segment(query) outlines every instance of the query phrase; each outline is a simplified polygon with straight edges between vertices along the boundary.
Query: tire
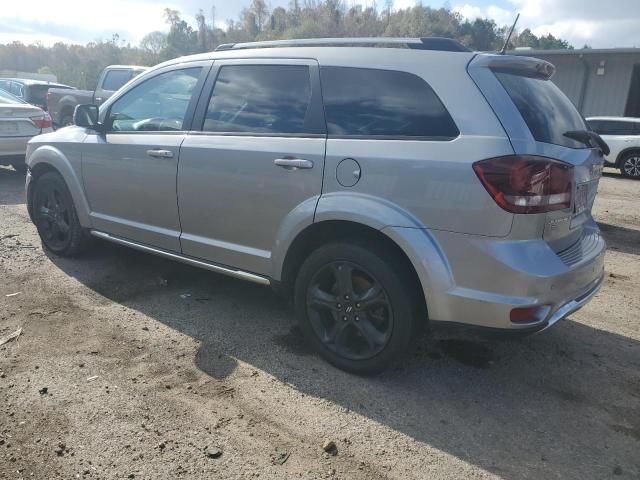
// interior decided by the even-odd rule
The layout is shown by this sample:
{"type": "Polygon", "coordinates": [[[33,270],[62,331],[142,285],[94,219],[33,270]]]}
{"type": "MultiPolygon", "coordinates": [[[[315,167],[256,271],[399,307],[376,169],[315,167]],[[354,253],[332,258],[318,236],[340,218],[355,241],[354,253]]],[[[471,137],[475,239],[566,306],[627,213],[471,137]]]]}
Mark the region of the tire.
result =
{"type": "Polygon", "coordinates": [[[33,219],[43,244],[46,249],[60,256],[74,256],[81,252],[88,242],[87,236],[78,219],[71,195],[62,177],[57,172],[48,172],[37,178],[32,197],[32,207],[33,219]]]}
{"type": "Polygon", "coordinates": [[[58,128],[63,128],[67,126],[73,125],[73,115],[71,114],[65,114],[65,115],[61,117],[61,120],[59,125],[58,128]]]}
{"type": "Polygon", "coordinates": [[[301,330],[309,342],[321,356],[336,367],[355,374],[365,375],[378,373],[396,364],[408,349],[419,330],[421,305],[418,299],[418,287],[409,272],[404,260],[375,245],[366,246],[353,243],[334,243],[318,248],[308,257],[301,267],[295,282],[294,302],[301,330]]]}
{"type": "Polygon", "coordinates": [[[619,165],[620,165],[619,170],[620,169],[622,175],[627,178],[640,179],[640,151],[633,151],[625,154],[621,159],[619,165]]]}

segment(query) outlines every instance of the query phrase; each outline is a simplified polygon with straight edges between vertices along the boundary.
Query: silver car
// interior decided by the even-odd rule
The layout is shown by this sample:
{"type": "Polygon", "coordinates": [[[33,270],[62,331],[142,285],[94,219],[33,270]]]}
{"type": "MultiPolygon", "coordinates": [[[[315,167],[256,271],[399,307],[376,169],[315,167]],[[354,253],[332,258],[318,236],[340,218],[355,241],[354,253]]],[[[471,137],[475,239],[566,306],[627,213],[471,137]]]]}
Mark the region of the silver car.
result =
{"type": "Polygon", "coordinates": [[[28,141],[33,137],[42,133],[52,132],[51,118],[41,108],[31,105],[9,93],[0,89],[0,165],[11,165],[20,172],[26,171],[25,156],[28,141]]]}
{"type": "Polygon", "coordinates": [[[385,39],[374,39],[320,39],[224,45],[215,52],[172,60],[145,72],[101,106],[77,106],[74,126],[37,138],[29,143],[27,189],[29,211],[47,249],[61,255],[75,255],[90,235],[192,265],[273,287],[292,298],[304,336],[325,359],[342,369],[361,374],[381,371],[402,356],[423,328],[463,327],[481,332],[525,334],[541,331],[585,305],[602,284],[605,244],[591,214],[607,146],[586,125],[569,100],[549,81],[554,66],[538,59],[472,52],[450,39],[385,39]]]}

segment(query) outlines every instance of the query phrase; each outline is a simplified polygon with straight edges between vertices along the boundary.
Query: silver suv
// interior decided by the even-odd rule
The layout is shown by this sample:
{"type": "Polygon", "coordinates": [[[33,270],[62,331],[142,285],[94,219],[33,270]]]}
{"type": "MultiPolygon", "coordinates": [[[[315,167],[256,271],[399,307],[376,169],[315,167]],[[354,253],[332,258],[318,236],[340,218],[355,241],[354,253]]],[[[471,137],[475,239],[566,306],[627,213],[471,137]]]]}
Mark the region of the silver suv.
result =
{"type": "Polygon", "coordinates": [[[29,211],[47,249],[60,255],[74,255],[93,236],[211,270],[273,287],[292,296],[302,332],[323,357],[340,368],[357,373],[379,372],[402,355],[423,327],[462,326],[490,332],[528,334],[545,329],[584,305],[602,285],[605,244],[591,215],[606,146],[589,128],[567,98],[548,80],[555,68],[538,59],[470,52],[456,42],[439,39],[383,39],[329,39],[226,45],[211,53],[175,59],[139,75],[100,107],[77,106],[74,126],[34,139],[29,143],[27,189],[29,211]]]}

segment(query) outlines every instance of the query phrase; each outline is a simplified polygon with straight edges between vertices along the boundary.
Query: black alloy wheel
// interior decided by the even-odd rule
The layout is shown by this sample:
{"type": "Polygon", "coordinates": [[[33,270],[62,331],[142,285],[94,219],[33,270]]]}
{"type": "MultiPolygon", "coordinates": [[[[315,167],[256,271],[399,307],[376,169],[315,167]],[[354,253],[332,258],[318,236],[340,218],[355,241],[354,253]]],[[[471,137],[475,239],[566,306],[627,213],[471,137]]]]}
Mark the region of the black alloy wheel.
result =
{"type": "Polygon", "coordinates": [[[60,175],[54,172],[47,172],[35,180],[32,205],[32,216],[42,241],[46,248],[59,255],[70,256],[79,252],[86,243],[86,235],[78,220],[72,198],[64,181],[60,175]]]}
{"type": "Polygon", "coordinates": [[[396,364],[409,349],[412,342],[417,339],[427,319],[420,285],[406,258],[386,243],[372,241],[329,243],[314,250],[302,264],[295,280],[295,307],[301,330],[307,340],[324,359],[342,370],[363,375],[378,373],[396,364]]]}
{"type": "Polygon", "coordinates": [[[327,264],[316,273],[312,279],[307,294],[307,314],[316,335],[329,350],[345,358],[353,360],[365,360],[373,357],[382,351],[389,341],[393,328],[393,314],[388,296],[377,280],[362,267],[346,261],[335,261],[327,264]]]}

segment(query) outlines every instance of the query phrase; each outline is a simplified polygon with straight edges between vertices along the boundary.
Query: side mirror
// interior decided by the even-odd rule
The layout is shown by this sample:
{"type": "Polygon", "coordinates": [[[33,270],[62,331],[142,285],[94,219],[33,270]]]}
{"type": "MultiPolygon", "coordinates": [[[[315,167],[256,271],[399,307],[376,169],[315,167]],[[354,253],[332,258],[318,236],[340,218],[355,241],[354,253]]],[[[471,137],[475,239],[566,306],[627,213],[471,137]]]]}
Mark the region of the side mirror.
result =
{"type": "Polygon", "coordinates": [[[96,130],[100,130],[99,117],[99,111],[98,106],[91,104],[76,105],[73,116],[73,121],[74,125],[82,127],[89,128],[96,130]]]}

